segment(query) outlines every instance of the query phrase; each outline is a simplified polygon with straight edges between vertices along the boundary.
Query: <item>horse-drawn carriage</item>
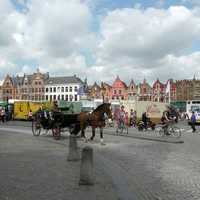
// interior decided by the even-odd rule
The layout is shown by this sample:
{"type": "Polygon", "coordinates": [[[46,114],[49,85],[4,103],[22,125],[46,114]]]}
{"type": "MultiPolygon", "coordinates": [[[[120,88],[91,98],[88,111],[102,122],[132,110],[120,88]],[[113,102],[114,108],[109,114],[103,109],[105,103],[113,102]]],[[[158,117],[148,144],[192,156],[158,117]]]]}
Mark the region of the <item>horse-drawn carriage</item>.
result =
{"type": "Polygon", "coordinates": [[[39,111],[34,115],[32,123],[32,131],[34,136],[39,136],[41,132],[42,128],[43,129],[47,131],[52,130],[52,134],[55,140],[56,139],[60,139],[61,135],[61,132],[65,131],[67,128],[69,132],[72,133],[76,123],[77,123],[77,118],[78,114],[65,114],[61,112],[49,111],[39,111]]]}
{"type": "Polygon", "coordinates": [[[103,127],[105,127],[105,121],[104,114],[106,113],[109,118],[113,117],[112,116],[111,108],[109,103],[103,103],[103,104],[99,106],[91,113],[87,112],[73,113],[65,113],[62,111],[50,111],[40,110],[34,114],[33,120],[32,123],[32,131],[34,136],[39,136],[41,132],[42,129],[48,130],[52,130],[53,137],[56,139],[60,139],[61,133],[62,130],[67,128],[71,134],[75,134],[76,136],[81,130],[81,136],[85,138],[85,134],[84,132],[87,126],[91,126],[92,128],[92,135],[91,139],[95,138],[95,130],[98,126],[100,129],[101,138],[103,141],[103,127]]]}
{"type": "Polygon", "coordinates": [[[77,103],[67,102],[67,104],[65,104],[62,101],[57,110],[46,110],[40,109],[34,114],[32,124],[32,131],[34,136],[39,136],[41,132],[42,128],[43,129],[47,131],[51,130],[53,135],[54,139],[60,139],[61,135],[61,131],[62,132],[66,131],[66,129],[71,133],[72,133],[76,123],[78,123],[77,120],[78,115],[81,111],[81,105],[77,103]]]}

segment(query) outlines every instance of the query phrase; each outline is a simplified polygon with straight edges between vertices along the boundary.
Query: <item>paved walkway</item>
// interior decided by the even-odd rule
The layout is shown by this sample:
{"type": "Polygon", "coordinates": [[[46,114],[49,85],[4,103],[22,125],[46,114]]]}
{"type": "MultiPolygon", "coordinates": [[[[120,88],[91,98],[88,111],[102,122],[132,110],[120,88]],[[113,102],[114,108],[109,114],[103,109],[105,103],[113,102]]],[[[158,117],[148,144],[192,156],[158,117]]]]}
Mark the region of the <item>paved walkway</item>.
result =
{"type": "MultiPolygon", "coordinates": [[[[31,131],[30,127],[5,126],[0,128],[0,159],[2,164],[0,166],[0,199],[20,200],[45,199],[74,200],[85,199],[142,200],[199,200],[200,194],[200,181],[199,170],[200,162],[199,158],[200,150],[199,146],[200,142],[200,138],[198,133],[183,132],[183,138],[185,142],[181,144],[175,144],[143,140],[139,139],[131,139],[128,137],[114,137],[110,134],[105,135],[106,146],[99,145],[99,133],[97,133],[94,141],[86,144],[78,140],[79,151],[86,145],[91,145],[94,150],[95,182],[95,186],[89,187],[79,187],[78,183],[79,179],[80,166],[80,162],[75,163],[67,162],[66,159],[68,152],[68,138],[67,133],[63,134],[62,140],[57,141],[53,140],[52,135],[47,136],[33,137],[31,131]]],[[[137,133],[136,129],[132,134],[153,134],[153,132],[147,132],[137,133]]],[[[189,129],[189,126],[182,126],[184,130],[189,129]]],[[[87,137],[91,135],[91,131],[87,131],[87,137]]]]}
{"type": "MultiPolygon", "coordinates": [[[[58,141],[52,140],[52,137],[33,137],[28,134],[17,132],[5,132],[1,130],[0,133],[0,158],[1,162],[0,167],[0,200],[80,200],[84,199],[93,200],[102,200],[107,199],[116,200],[115,192],[111,181],[98,166],[100,165],[95,165],[95,186],[79,186],[80,165],[80,161],[76,162],[67,162],[68,148],[68,144],[69,140],[58,141]]],[[[80,147],[79,151],[81,151],[80,147]]]]}

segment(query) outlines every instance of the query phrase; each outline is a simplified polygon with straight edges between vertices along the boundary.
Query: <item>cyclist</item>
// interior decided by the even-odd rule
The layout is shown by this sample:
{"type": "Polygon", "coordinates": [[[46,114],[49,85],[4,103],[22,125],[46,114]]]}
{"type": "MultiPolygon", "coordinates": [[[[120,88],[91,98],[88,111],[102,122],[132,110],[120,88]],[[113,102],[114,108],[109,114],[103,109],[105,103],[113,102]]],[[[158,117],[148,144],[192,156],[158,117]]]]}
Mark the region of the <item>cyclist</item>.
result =
{"type": "Polygon", "coordinates": [[[163,127],[165,136],[166,135],[170,135],[168,129],[170,123],[174,122],[174,120],[172,116],[173,116],[172,113],[172,108],[169,106],[167,106],[167,108],[163,113],[163,117],[162,115],[161,121],[164,126],[163,127]]]}

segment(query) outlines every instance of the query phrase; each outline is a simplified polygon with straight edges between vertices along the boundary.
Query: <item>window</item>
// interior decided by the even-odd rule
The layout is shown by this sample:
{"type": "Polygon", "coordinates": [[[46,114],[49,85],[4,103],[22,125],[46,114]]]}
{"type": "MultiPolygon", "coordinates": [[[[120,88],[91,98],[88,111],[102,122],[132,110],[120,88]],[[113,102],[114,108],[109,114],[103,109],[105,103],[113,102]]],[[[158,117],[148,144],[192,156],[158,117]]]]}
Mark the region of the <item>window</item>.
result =
{"type": "Polygon", "coordinates": [[[61,92],[64,92],[64,87],[62,87],[61,90],[61,92]]]}
{"type": "Polygon", "coordinates": [[[56,95],[53,95],[53,99],[56,100],[56,95]]]}
{"type": "Polygon", "coordinates": [[[41,85],[41,82],[39,80],[38,84],[41,85]]]}
{"type": "Polygon", "coordinates": [[[114,90],[114,94],[117,94],[117,92],[118,91],[114,90]]]}
{"type": "Polygon", "coordinates": [[[41,88],[39,88],[39,92],[41,92],[41,88]]]}
{"type": "Polygon", "coordinates": [[[119,90],[119,94],[122,94],[122,92],[123,91],[119,90]]]}
{"type": "Polygon", "coordinates": [[[58,100],[60,100],[60,95],[58,95],[58,100]]]}
{"type": "Polygon", "coordinates": [[[60,92],[60,87],[58,87],[57,90],[57,92],[60,92]]]}
{"type": "Polygon", "coordinates": [[[76,102],[78,99],[76,94],[74,97],[76,102]]]}
{"type": "Polygon", "coordinates": [[[64,100],[64,95],[62,95],[62,100],[64,100]]]}
{"type": "Polygon", "coordinates": [[[56,92],[56,87],[54,87],[53,90],[53,92],[56,92]]]}
{"type": "Polygon", "coordinates": [[[44,92],[44,88],[42,88],[42,92],[44,92]]]}
{"type": "Polygon", "coordinates": [[[32,93],[34,93],[34,88],[32,88],[32,93]]]}
{"type": "Polygon", "coordinates": [[[70,87],[70,92],[72,92],[72,87],[70,87]]]}
{"type": "Polygon", "coordinates": [[[38,84],[36,80],[35,83],[36,86],[38,84]]]}
{"type": "Polygon", "coordinates": [[[52,92],[52,87],[50,87],[50,92],[52,92]]]}
{"type": "Polygon", "coordinates": [[[35,92],[38,92],[38,88],[35,88],[35,92]]]}
{"type": "Polygon", "coordinates": [[[68,101],[68,95],[65,95],[65,100],[68,101]]]}
{"type": "Polygon", "coordinates": [[[52,95],[50,95],[50,101],[52,101],[52,95]]]}
{"type": "Polygon", "coordinates": [[[77,86],[75,86],[74,91],[77,92],[78,90],[77,86]]]}
{"type": "Polygon", "coordinates": [[[48,88],[46,88],[46,92],[48,92],[48,88]]]}
{"type": "Polygon", "coordinates": [[[65,87],[65,92],[68,92],[68,87],[65,87]]]}

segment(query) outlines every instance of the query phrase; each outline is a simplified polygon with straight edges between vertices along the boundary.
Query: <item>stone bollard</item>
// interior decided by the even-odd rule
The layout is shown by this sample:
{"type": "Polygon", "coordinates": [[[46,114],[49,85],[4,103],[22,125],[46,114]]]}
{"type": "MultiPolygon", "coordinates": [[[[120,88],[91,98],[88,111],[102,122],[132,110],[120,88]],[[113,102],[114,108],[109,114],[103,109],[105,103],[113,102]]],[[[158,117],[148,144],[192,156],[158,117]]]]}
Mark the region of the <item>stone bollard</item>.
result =
{"type": "Polygon", "coordinates": [[[74,135],[70,135],[69,140],[69,153],[67,159],[69,161],[76,161],[80,160],[80,157],[78,152],[77,145],[76,136],[74,135]]]}
{"type": "Polygon", "coordinates": [[[83,148],[82,153],[81,165],[80,172],[80,178],[79,185],[94,185],[94,177],[93,160],[93,149],[91,147],[87,146],[83,148]]]}

